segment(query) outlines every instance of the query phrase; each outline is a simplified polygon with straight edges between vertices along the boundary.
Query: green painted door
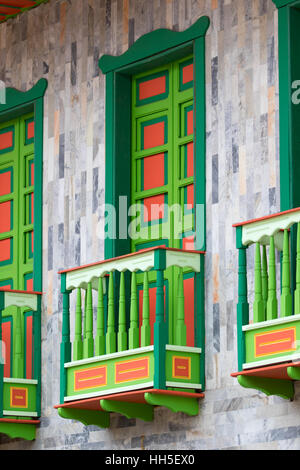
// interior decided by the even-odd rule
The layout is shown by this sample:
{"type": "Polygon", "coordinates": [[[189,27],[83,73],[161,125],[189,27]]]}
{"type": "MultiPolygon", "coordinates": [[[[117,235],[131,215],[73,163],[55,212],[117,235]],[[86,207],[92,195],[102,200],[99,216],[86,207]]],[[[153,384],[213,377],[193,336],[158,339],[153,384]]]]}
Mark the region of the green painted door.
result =
{"type": "MultiPolygon", "coordinates": [[[[29,114],[22,117],[0,125],[0,287],[21,290],[33,290],[33,235],[34,213],[34,121],[33,114],[29,114]]],[[[6,363],[4,369],[4,376],[24,377],[32,378],[32,312],[24,312],[16,308],[10,308],[3,311],[3,339],[6,345],[6,363]]]]}
{"type": "MultiPolygon", "coordinates": [[[[132,239],[131,244],[132,252],[149,247],[163,245],[174,248],[194,249],[194,151],[193,146],[194,122],[193,118],[194,110],[193,91],[194,87],[193,76],[193,56],[150,71],[134,76],[132,80],[132,131],[131,200],[132,206],[130,231],[132,239]]],[[[177,269],[168,269],[165,275],[166,320],[169,326],[169,343],[173,341],[176,315],[177,269]]],[[[188,331],[187,345],[194,345],[194,298],[193,294],[194,276],[190,273],[184,272],[185,310],[188,331]]],[[[151,272],[149,277],[150,285],[150,306],[152,327],[155,317],[155,273],[151,272]]],[[[142,303],[142,289],[140,285],[140,307],[142,303]]]]}

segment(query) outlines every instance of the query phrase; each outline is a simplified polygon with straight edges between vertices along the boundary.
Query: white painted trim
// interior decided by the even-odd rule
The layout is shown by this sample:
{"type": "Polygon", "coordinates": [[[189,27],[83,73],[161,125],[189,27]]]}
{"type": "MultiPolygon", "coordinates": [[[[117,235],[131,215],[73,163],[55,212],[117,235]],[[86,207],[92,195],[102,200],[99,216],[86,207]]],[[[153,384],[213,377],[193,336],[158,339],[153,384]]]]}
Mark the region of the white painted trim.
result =
{"type": "Polygon", "coordinates": [[[11,378],[3,378],[3,382],[6,383],[12,383],[29,384],[38,384],[38,381],[34,379],[29,379],[11,378]]]}
{"type": "Polygon", "coordinates": [[[129,356],[135,354],[141,354],[153,351],[154,350],[154,346],[152,345],[150,346],[140,348],[132,349],[120,352],[108,354],[80,360],[71,362],[65,363],[64,367],[66,368],[83,365],[87,364],[91,364],[97,362],[123,357],[129,356]]]}
{"type": "Polygon", "coordinates": [[[288,361],[293,361],[300,360],[300,355],[298,352],[298,355],[294,355],[284,356],[269,359],[261,361],[259,361],[248,363],[243,364],[243,369],[248,369],[256,367],[262,367],[264,366],[287,362],[288,361]]]}
{"type": "Polygon", "coordinates": [[[200,272],[200,260],[201,256],[199,253],[195,253],[180,251],[170,251],[166,250],[166,268],[173,266],[176,266],[182,268],[188,268],[196,272],[200,272]]]}
{"type": "Polygon", "coordinates": [[[64,397],[64,402],[72,401],[76,400],[85,399],[96,397],[98,397],[124,392],[137,390],[149,388],[153,388],[153,381],[151,382],[146,382],[142,384],[135,385],[124,387],[109,389],[99,392],[94,392],[86,394],[70,396],[64,397]]]}
{"type": "Polygon", "coordinates": [[[36,412],[29,412],[19,411],[3,410],[3,415],[8,416],[16,416],[37,417],[38,415],[38,413],[36,412]]]}
{"type": "Polygon", "coordinates": [[[202,352],[201,348],[196,347],[192,347],[173,345],[166,345],[166,350],[182,352],[200,353],[202,352]]]}
{"type": "Polygon", "coordinates": [[[296,315],[292,315],[287,317],[282,317],[277,319],[265,321],[264,322],[256,323],[251,324],[243,326],[243,331],[248,331],[252,330],[259,329],[271,326],[275,326],[296,321],[300,321],[300,314],[296,315]]]}
{"type": "Polygon", "coordinates": [[[37,294],[33,294],[16,292],[5,292],[4,299],[4,307],[7,308],[11,306],[20,307],[26,307],[31,309],[35,311],[37,310],[37,294]]]}
{"type": "Polygon", "coordinates": [[[185,383],[178,382],[166,381],[166,385],[167,387],[184,388],[198,389],[202,389],[202,385],[201,384],[185,383]]]}

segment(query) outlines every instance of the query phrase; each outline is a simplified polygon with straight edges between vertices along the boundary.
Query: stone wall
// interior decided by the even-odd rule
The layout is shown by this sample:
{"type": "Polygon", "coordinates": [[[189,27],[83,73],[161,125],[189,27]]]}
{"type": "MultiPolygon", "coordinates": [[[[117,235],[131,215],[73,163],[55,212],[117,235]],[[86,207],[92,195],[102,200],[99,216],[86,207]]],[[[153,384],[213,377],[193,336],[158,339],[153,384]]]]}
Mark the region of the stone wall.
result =
{"type": "MultiPolygon", "coordinates": [[[[278,111],[277,12],[272,0],[50,0],[49,2],[0,26],[0,77],[7,85],[23,90],[29,89],[43,76],[49,81],[45,98],[44,137],[43,248],[42,376],[42,417],[36,440],[29,442],[0,436],[0,449],[249,449],[253,448],[270,449],[300,448],[300,394],[291,402],[240,387],[229,374],[237,368],[236,345],[237,259],[233,223],[278,211],[280,207],[279,191],[278,111]],[[120,54],[142,35],[155,29],[164,27],[182,31],[203,15],[208,15],[211,20],[206,45],[207,175],[206,335],[206,367],[207,385],[205,398],[200,404],[199,416],[193,417],[172,413],[163,408],[155,410],[155,422],[147,423],[114,415],[110,429],[104,430],[59,418],[53,406],[59,402],[59,346],[61,335],[61,301],[58,270],[103,259],[104,243],[96,233],[100,215],[99,208],[104,202],[105,144],[104,134],[105,120],[105,80],[96,64],[101,54],[120,54]]],[[[250,279],[250,296],[253,289],[250,279]]]]}

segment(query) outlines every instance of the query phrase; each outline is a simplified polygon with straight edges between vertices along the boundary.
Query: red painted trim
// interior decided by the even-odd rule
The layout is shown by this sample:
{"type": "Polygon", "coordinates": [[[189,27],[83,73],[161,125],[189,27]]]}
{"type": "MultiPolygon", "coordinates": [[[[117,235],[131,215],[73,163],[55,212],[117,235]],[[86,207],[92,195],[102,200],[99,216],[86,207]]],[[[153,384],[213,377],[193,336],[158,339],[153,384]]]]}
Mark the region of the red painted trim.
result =
{"type": "Polygon", "coordinates": [[[4,287],[0,287],[0,291],[7,292],[21,293],[30,294],[39,295],[43,295],[43,293],[41,292],[20,290],[16,290],[10,289],[4,287]]]}
{"type": "Polygon", "coordinates": [[[101,410],[100,401],[102,399],[114,401],[114,400],[118,401],[138,403],[146,403],[144,396],[145,393],[164,394],[171,396],[181,396],[191,398],[204,398],[206,394],[202,393],[184,392],[179,391],[167,390],[154,389],[148,388],[150,389],[145,389],[136,391],[124,392],[108,395],[100,396],[88,399],[79,400],[62,404],[56,405],[55,404],[54,409],[61,408],[94,409],[101,410]]]}
{"type": "Polygon", "coordinates": [[[20,419],[4,418],[0,418],[0,422],[9,423],[26,424],[40,424],[40,420],[30,420],[20,419]]]}
{"type": "Polygon", "coordinates": [[[287,380],[291,380],[286,371],[288,367],[292,366],[295,367],[300,367],[300,362],[289,362],[270,366],[259,367],[242,371],[243,372],[235,372],[230,375],[234,378],[240,375],[251,376],[270,378],[282,379],[287,380]]]}
{"type": "Polygon", "coordinates": [[[300,211],[300,207],[299,207],[297,208],[296,208],[270,215],[255,219],[250,220],[232,225],[232,227],[237,227],[250,224],[264,220],[275,218],[279,216],[284,215],[289,213],[298,212],[300,211]]]}
{"type": "Polygon", "coordinates": [[[93,263],[77,267],[72,268],[65,270],[59,271],[58,274],[61,274],[78,270],[93,266],[100,265],[106,263],[110,261],[114,261],[134,256],[141,253],[149,252],[160,249],[171,251],[177,251],[189,253],[193,253],[204,254],[205,256],[206,252],[205,251],[189,250],[184,250],[176,248],[171,248],[163,246],[156,246],[158,247],[153,247],[141,250],[137,252],[131,253],[117,257],[108,259],[93,263]]]}

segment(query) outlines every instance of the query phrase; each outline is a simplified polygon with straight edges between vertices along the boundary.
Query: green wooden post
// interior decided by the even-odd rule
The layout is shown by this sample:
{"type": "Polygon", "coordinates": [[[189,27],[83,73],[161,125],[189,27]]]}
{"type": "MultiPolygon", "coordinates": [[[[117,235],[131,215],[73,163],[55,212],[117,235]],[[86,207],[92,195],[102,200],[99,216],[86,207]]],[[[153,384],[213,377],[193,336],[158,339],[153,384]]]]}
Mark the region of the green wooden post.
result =
{"type": "Polygon", "coordinates": [[[255,260],[255,273],[254,286],[254,290],[255,296],[254,294],[253,313],[253,323],[261,322],[265,320],[264,309],[264,304],[262,296],[262,287],[261,264],[261,260],[260,247],[259,243],[256,243],[255,260]]]}
{"type": "Polygon", "coordinates": [[[0,418],[4,417],[3,416],[3,386],[4,366],[4,358],[2,354],[2,312],[4,309],[4,298],[5,294],[4,292],[0,292],[0,418]]]}
{"type": "Polygon", "coordinates": [[[275,251],[274,236],[270,237],[269,261],[269,280],[268,289],[267,310],[266,319],[269,320],[276,319],[278,314],[278,305],[276,291],[276,270],[275,251]]]}
{"type": "Polygon", "coordinates": [[[16,324],[14,329],[14,333],[13,366],[13,378],[24,378],[24,359],[22,329],[21,312],[21,308],[17,307],[16,318],[16,324]]]}
{"type": "Polygon", "coordinates": [[[70,291],[66,290],[66,273],[63,273],[61,279],[61,290],[63,297],[62,327],[62,339],[60,353],[60,399],[61,403],[64,403],[64,398],[67,393],[67,377],[65,369],[64,364],[71,361],[71,353],[70,330],[70,318],[69,305],[70,301],[69,299],[70,295],[70,291]]]}
{"type": "Polygon", "coordinates": [[[130,311],[130,317],[129,340],[129,349],[134,349],[139,347],[139,327],[138,320],[139,322],[138,313],[138,301],[137,292],[136,277],[136,273],[132,271],[131,280],[131,288],[130,311]]]}
{"type": "Polygon", "coordinates": [[[292,297],[290,289],[290,270],[289,247],[289,235],[288,230],[284,230],[283,256],[282,257],[282,279],[281,302],[281,317],[288,316],[292,315],[292,297]]]}
{"type": "Polygon", "coordinates": [[[184,293],[183,271],[184,270],[180,269],[178,277],[177,290],[177,316],[175,328],[175,345],[186,346],[186,333],[185,316],[184,293]]]}
{"type": "Polygon", "coordinates": [[[239,256],[238,279],[238,293],[237,316],[237,338],[238,360],[238,370],[241,371],[243,370],[243,365],[245,362],[245,338],[244,333],[242,327],[249,324],[249,307],[248,300],[247,277],[247,256],[246,247],[240,245],[239,250],[239,256]]]}
{"type": "Polygon", "coordinates": [[[103,287],[103,278],[99,276],[98,285],[98,293],[97,316],[97,327],[95,341],[95,355],[97,356],[106,354],[105,353],[105,345],[104,322],[104,310],[103,287]]]}
{"type": "Polygon", "coordinates": [[[262,250],[262,275],[261,273],[262,281],[262,296],[264,307],[264,317],[266,316],[266,312],[268,295],[268,273],[267,258],[266,247],[267,246],[263,245],[262,250]]]}
{"type": "Polygon", "coordinates": [[[159,389],[166,389],[166,353],[167,333],[167,329],[164,317],[164,271],[166,268],[166,255],[165,250],[155,250],[155,258],[154,267],[157,272],[156,308],[156,314],[154,328],[154,364],[155,368],[154,373],[154,388],[159,389]]]}
{"type": "Polygon", "coordinates": [[[115,326],[114,303],[114,286],[113,273],[111,272],[109,276],[108,302],[107,328],[106,337],[106,353],[108,354],[116,352],[116,339],[115,326]]]}
{"type": "Polygon", "coordinates": [[[81,289],[79,288],[78,287],[77,292],[76,308],[75,315],[75,334],[73,346],[73,359],[74,361],[81,360],[83,357],[83,353],[82,332],[82,315],[81,294],[81,289]]]}
{"type": "Polygon", "coordinates": [[[93,313],[92,290],[92,285],[90,281],[88,284],[87,295],[86,318],[86,334],[83,341],[83,358],[87,358],[95,356],[94,355],[94,351],[93,328],[93,313]]]}
{"type": "Polygon", "coordinates": [[[298,223],[297,226],[297,246],[296,267],[296,287],[294,295],[294,313],[295,315],[300,314],[300,223],[298,223]]]}
{"type": "Polygon", "coordinates": [[[87,309],[87,300],[88,296],[87,289],[85,291],[85,302],[84,306],[83,321],[83,339],[87,338],[86,337],[86,325],[87,309]]]}
{"type": "Polygon", "coordinates": [[[37,386],[36,405],[36,410],[39,417],[41,414],[41,308],[42,300],[41,295],[37,295],[37,310],[33,312],[33,336],[34,346],[33,361],[34,361],[33,368],[33,376],[38,382],[37,386]]]}
{"type": "Polygon", "coordinates": [[[141,338],[141,347],[149,346],[151,342],[151,338],[150,315],[149,292],[148,272],[146,271],[144,272],[143,295],[143,310],[142,315],[141,338]]]}
{"type": "Polygon", "coordinates": [[[127,350],[127,341],[126,320],[126,316],[125,283],[125,279],[124,272],[120,272],[120,281],[119,304],[119,316],[118,339],[118,351],[123,351],[127,350]]]}

